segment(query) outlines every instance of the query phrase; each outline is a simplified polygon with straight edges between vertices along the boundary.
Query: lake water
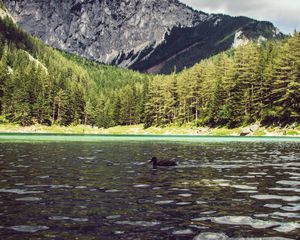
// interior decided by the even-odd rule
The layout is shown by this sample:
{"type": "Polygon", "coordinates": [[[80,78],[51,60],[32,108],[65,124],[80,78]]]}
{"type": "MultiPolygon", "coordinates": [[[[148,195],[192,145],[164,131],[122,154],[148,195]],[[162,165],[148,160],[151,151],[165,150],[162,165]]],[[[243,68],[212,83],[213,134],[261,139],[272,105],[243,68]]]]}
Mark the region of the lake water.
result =
{"type": "Polygon", "coordinates": [[[171,239],[300,239],[300,139],[290,138],[226,138],[186,137],[85,136],[23,135],[4,134],[0,136],[0,239],[171,239]],[[153,156],[163,159],[177,158],[178,167],[153,169],[147,162],[153,156]]]}

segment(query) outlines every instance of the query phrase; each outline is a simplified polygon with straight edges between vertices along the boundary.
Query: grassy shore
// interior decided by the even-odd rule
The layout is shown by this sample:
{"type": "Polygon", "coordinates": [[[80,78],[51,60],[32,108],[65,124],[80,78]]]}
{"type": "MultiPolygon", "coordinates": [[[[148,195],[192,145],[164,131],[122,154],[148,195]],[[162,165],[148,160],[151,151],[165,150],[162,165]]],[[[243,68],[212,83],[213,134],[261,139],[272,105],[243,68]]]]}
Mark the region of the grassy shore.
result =
{"type": "MultiPolygon", "coordinates": [[[[157,127],[153,127],[145,129],[144,130],[143,125],[121,126],[114,127],[107,129],[98,128],[94,127],[81,125],[64,127],[55,125],[50,127],[40,125],[36,125],[25,127],[20,126],[15,124],[0,124],[0,132],[5,133],[36,133],[71,134],[133,134],[142,135],[146,134],[163,135],[179,135],[183,134],[188,135],[221,136],[239,136],[243,128],[227,129],[229,128],[205,128],[193,127],[188,125],[184,126],[168,126],[163,128],[157,127]]],[[[300,136],[300,127],[294,128],[282,128],[276,127],[270,128],[260,127],[250,134],[252,136],[300,136]]]]}

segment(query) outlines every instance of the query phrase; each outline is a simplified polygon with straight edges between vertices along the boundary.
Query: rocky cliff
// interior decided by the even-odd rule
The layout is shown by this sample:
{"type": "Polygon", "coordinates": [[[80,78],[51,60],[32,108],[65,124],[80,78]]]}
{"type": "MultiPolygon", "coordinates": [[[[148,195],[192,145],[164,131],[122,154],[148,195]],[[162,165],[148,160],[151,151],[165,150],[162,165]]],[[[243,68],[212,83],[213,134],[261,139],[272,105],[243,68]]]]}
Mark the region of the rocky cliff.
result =
{"type": "Polygon", "coordinates": [[[159,73],[169,73],[175,68],[179,70],[191,66],[200,60],[222,51],[243,43],[249,39],[262,40],[280,36],[279,31],[270,23],[257,21],[243,17],[234,18],[224,15],[207,14],[193,9],[176,0],[47,0],[3,0],[5,4],[20,26],[32,34],[40,38],[48,45],[104,63],[117,65],[147,72],[159,73]]]}

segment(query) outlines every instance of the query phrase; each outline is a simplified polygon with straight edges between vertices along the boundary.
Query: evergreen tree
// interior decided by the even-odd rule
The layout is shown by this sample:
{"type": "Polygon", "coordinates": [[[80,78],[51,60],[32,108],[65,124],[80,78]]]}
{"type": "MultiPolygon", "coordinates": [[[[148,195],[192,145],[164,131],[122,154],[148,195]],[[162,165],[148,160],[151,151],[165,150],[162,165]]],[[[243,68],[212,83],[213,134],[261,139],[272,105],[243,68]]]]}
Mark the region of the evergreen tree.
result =
{"type": "Polygon", "coordinates": [[[277,113],[277,116],[274,121],[286,124],[296,121],[299,122],[300,118],[300,105],[299,107],[300,100],[299,96],[300,86],[300,33],[295,33],[294,37],[288,39],[286,43],[282,47],[278,56],[275,69],[275,78],[274,87],[272,93],[272,97],[274,100],[274,105],[273,107],[277,113]]]}
{"type": "Polygon", "coordinates": [[[9,81],[9,74],[7,62],[8,48],[7,46],[4,46],[2,50],[2,54],[0,62],[0,114],[4,113],[3,112],[3,101],[4,89],[4,85],[6,81],[9,81]]]}

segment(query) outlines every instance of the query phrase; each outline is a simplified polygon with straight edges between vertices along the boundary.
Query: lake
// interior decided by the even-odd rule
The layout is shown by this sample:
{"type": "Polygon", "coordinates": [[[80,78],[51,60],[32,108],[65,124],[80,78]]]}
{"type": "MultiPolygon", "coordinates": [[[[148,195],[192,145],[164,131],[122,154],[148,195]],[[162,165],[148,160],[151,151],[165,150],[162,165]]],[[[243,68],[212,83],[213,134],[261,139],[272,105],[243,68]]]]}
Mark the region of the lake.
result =
{"type": "Polygon", "coordinates": [[[300,138],[257,138],[166,136],[101,136],[14,134],[0,134],[0,239],[173,239],[297,239],[300,235],[300,138]],[[163,159],[177,159],[179,165],[175,167],[153,169],[147,162],[153,156],[163,159]]]}

